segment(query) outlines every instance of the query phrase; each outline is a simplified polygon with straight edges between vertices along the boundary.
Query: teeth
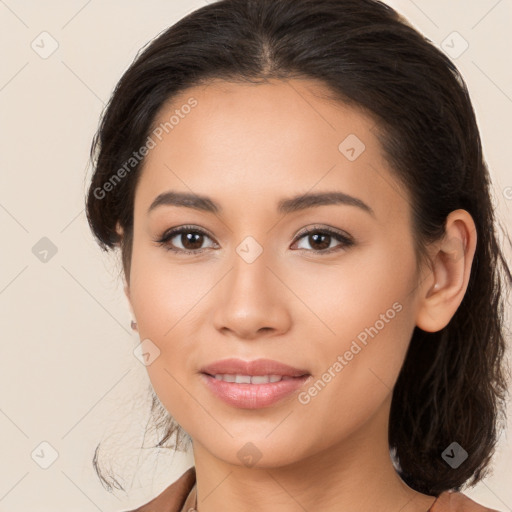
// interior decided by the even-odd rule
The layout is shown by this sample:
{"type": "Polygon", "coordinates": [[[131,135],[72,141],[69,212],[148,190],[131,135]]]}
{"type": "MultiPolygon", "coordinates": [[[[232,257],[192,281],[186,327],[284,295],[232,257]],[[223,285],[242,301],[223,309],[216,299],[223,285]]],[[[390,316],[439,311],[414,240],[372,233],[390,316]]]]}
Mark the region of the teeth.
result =
{"type": "Polygon", "coordinates": [[[230,374],[215,374],[215,379],[220,380],[227,382],[239,383],[254,384],[261,384],[277,382],[283,380],[288,380],[294,378],[289,376],[273,375],[252,376],[248,375],[230,374]]]}

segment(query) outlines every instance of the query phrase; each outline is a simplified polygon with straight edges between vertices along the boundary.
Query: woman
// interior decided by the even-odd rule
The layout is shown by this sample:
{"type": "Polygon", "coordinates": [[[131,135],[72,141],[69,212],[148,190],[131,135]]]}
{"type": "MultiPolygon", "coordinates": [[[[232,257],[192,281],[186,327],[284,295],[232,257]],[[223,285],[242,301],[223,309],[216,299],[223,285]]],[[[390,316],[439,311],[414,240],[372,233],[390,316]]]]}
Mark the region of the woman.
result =
{"type": "Polygon", "coordinates": [[[161,444],[173,435],[192,444],[195,465],[140,511],[323,510],[430,512],[487,510],[460,492],[464,484],[474,485],[487,474],[504,411],[507,389],[504,365],[503,292],[512,277],[497,240],[489,179],[473,109],[464,82],[452,62],[387,5],[371,0],[221,0],[195,11],[161,34],[140,54],[121,79],[106,110],[92,147],[95,169],[87,199],[88,221],[102,249],[121,248],[126,294],[141,341],[140,351],[154,391],[153,406],[163,405],[168,428],[161,444]]]}

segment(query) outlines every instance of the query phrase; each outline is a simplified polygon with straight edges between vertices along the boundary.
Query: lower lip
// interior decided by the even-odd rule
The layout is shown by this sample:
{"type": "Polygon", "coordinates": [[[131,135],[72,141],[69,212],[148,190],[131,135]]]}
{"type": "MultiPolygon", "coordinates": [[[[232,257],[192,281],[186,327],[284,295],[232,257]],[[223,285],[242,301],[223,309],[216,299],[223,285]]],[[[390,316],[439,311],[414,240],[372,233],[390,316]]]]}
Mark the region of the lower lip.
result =
{"type": "Polygon", "coordinates": [[[208,388],[219,398],[229,405],[240,408],[251,409],[255,409],[270,406],[299,389],[305,383],[309,376],[295,377],[290,379],[272,383],[258,384],[236,383],[226,382],[215,378],[207,374],[201,374],[204,381],[208,388]]]}

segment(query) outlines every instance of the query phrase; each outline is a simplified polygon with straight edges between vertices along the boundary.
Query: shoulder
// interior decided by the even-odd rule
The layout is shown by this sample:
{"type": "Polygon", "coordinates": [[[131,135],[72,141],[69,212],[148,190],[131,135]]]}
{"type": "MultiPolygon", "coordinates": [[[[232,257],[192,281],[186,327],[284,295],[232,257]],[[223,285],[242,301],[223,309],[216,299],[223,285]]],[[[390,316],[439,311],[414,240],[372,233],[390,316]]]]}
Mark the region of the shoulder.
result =
{"type": "Polygon", "coordinates": [[[458,492],[444,491],[437,499],[434,503],[429,512],[500,512],[493,509],[487,508],[477,503],[462,493],[458,492]]]}
{"type": "Polygon", "coordinates": [[[196,481],[195,468],[193,465],[179,477],[175,482],[170,485],[156,497],[149,502],[135,509],[125,512],[179,512],[196,481]]]}

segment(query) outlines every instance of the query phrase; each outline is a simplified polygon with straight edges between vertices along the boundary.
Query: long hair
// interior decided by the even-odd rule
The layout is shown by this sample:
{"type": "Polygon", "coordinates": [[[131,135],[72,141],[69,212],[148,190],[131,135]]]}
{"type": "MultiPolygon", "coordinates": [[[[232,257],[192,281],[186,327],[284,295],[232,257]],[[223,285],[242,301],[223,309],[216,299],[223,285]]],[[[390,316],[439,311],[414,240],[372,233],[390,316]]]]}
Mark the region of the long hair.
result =
{"type": "MultiPolygon", "coordinates": [[[[359,109],[375,119],[379,141],[398,181],[406,187],[411,198],[415,247],[419,261],[426,261],[426,246],[443,235],[447,214],[459,208],[469,211],[476,225],[478,240],[466,296],[447,326],[434,334],[415,327],[405,360],[393,391],[389,428],[389,444],[399,476],[414,490],[431,495],[477,483],[487,475],[502,421],[504,425],[508,377],[504,362],[505,348],[504,304],[505,290],[512,283],[512,275],[499,244],[489,174],[483,155],[476,119],[465,82],[451,60],[390,7],[375,0],[220,0],[189,14],[148,43],[121,78],[105,110],[91,148],[94,171],[86,200],[87,217],[92,230],[103,251],[120,247],[125,277],[129,280],[133,232],[133,206],[135,190],[143,159],[106,193],[103,187],[146,140],[160,107],[188,88],[217,78],[234,82],[262,83],[270,79],[312,78],[327,86],[334,99],[359,109]],[[455,470],[444,461],[441,454],[454,440],[468,452],[468,459],[455,470]],[[117,222],[123,227],[124,237],[115,232],[117,222]]],[[[174,433],[187,434],[167,415],[165,441],[174,433]]]]}

